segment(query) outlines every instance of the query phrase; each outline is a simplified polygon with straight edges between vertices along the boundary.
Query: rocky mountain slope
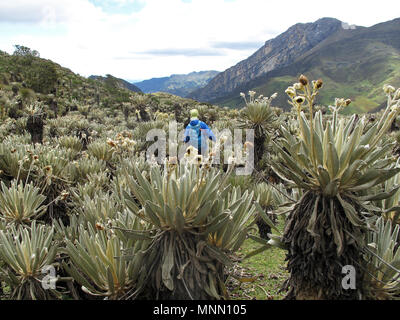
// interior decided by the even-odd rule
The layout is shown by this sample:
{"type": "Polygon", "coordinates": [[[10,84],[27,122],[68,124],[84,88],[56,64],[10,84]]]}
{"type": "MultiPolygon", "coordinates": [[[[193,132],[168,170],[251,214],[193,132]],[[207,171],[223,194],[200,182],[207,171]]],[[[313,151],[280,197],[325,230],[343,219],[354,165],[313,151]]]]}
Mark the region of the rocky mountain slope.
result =
{"type": "Polygon", "coordinates": [[[291,27],[285,32],[275,38],[268,41],[257,51],[253,55],[234,66],[219,74],[215,78],[211,80],[207,86],[198,90],[189,96],[199,100],[211,101],[226,95],[248,82],[273,70],[289,65],[306,52],[339,30],[342,24],[339,20],[328,18],[324,18],[312,23],[299,23],[291,27]]]}

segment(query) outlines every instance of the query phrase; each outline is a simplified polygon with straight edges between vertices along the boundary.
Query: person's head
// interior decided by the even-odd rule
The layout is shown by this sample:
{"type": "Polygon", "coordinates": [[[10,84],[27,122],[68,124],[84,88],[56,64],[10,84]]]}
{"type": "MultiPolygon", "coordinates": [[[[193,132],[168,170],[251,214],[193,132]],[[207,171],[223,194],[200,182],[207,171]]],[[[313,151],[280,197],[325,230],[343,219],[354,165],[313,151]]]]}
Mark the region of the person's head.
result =
{"type": "Polygon", "coordinates": [[[190,110],[190,118],[193,119],[198,119],[198,116],[199,114],[197,109],[194,109],[190,110]]]}

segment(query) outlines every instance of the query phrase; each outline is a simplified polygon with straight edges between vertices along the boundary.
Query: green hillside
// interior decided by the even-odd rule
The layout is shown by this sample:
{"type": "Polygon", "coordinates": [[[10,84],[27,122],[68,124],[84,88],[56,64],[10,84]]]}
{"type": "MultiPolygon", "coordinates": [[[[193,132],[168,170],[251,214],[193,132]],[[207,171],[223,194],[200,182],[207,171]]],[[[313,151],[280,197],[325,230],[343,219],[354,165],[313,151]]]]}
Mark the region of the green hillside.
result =
{"type": "Polygon", "coordinates": [[[111,87],[118,88],[124,88],[129,90],[135,92],[141,93],[142,91],[136,86],[122,79],[114,77],[114,76],[107,74],[106,77],[98,76],[93,75],[88,78],[90,79],[97,80],[103,82],[107,85],[111,87]]]}
{"type": "Polygon", "coordinates": [[[54,118],[66,114],[70,111],[79,111],[87,115],[93,107],[107,108],[107,110],[119,110],[124,112],[126,118],[141,110],[143,116],[150,111],[156,111],[173,112],[180,116],[182,110],[185,110],[198,103],[192,100],[180,98],[171,94],[145,94],[132,90],[134,86],[128,88],[121,80],[110,75],[105,78],[101,77],[92,79],[83,77],[49,60],[40,58],[38,52],[23,46],[16,46],[15,52],[11,55],[0,50],[0,111],[3,118],[8,116],[16,119],[23,116],[28,106],[40,102],[45,108],[47,118],[54,118]]]}

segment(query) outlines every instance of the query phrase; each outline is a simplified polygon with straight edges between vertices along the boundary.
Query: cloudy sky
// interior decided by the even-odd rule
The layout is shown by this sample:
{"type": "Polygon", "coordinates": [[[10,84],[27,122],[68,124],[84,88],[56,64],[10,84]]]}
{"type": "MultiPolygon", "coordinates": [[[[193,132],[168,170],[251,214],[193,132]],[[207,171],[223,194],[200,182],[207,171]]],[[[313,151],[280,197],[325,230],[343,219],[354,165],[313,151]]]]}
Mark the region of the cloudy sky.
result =
{"type": "Polygon", "coordinates": [[[204,70],[215,70],[222,71],[251,55],[268,40],[287,30],[292,25],[299,22],[312,22],[322,17],[333,17],[351,24],[367,26],[400,17],[400,7],[397,0],[374,1],[337,0],[333,1],[251,0],[0,0],[0,49],[12,54],[15,44],[27,46],[40,52],[41,57],[50,59],[84,76],[109,74],[129,80],[139,80],[204,70]]]}

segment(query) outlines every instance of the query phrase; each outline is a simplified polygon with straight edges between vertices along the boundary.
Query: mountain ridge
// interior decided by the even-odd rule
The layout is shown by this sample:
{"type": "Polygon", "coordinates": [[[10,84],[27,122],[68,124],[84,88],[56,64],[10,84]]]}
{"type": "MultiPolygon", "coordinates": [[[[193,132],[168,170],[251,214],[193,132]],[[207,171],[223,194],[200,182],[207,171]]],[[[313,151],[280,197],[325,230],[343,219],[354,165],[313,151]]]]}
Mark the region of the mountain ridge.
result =
{"type": "MultiPolygon", "coordinates": [[[[380,108],[384,103],[385,99],[381,89],[383,84],[390,83],[396,86],[400,85],[400,18],[398,18],[369,27],[357,27],[353,29],[343,29],[343,26],[315,45],[298,56],[289,64],[272,70],[262,75],[249,80],[233,90],[212,99],[203,100],[209,102],[234,107],[244,105],[239,96],[240,92],[255,91],[259,94],[270,95],[275,92],[281,93],[275,103],[284,108],[289,108],[286,97],[282,93],[287,87],[295,82],[301,73],[305,73],[311,78],[322,78],[329,89],[322,91],[317,103],[329,104],[333,103],[335,97],[343,97],[350,98],[354,101],[347,112],[369,112],[380,108]]],[[[194,95],[194,99],[201,100],[198,96],[194,95]]],[[[214,79],[209,83],[213,84],[214,79]]]]}
{"type": "Polygon", "coordinates": [[[199,100],[212,101],[226,93],[231,92],[243,84],[277,68],[283,67],[289,65],[305,51],[309,50],[316,45],[341,28],[342,21],[332,18],[322,18],[313,23],[298,23],[290,27],[283,33],[272,39],[266,41],[264,45],[249,57],[224,71],[211,80],[208,85],[190,94],[189,97],[199,100]]]}

